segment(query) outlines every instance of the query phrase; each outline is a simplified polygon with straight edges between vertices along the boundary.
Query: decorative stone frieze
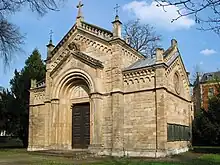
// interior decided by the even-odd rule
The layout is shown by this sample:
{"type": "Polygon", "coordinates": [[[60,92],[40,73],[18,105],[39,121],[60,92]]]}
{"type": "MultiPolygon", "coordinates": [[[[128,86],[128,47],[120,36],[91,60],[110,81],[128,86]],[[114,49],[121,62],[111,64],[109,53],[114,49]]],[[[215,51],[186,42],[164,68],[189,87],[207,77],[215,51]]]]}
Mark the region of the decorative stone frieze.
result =
{"type": "Polygon", "coordinates": [[[154,69],[144,69],[140,70],[137,70],[126,72],[123,73],[123,77],[124,83],[125,86],[134,84],[143,83],[149,82],[153,80],[151,79],[154,78],[155,74],[155,73],[154,69]]]}
{"type": "Polygon", "coordinates": [[[46,86],[45,81],[46,80],[42,80],[42,81],[36,83],[36,88],[45,87],[46,86]]]}
{"type": "Polygon", "coordinates": [[[33,98],[30,98],[31,102],[30,104],[34,105],[43,104],[44,104],[45,98],[45,87],[38,87],[40,88],[31,89],[31,94],[32,92],[31,97],[33,98]]]}
{"type": "Polygon", "coordinates": [[[111,48],[110,48],[104,44],[97,41],[95,41],[92,39],[83,35],[78,34],[75,38],[74,41],[76,42],[80,42],[85,43],[87,46],[91,46],[97,50],[98,50],[104,53],[111,54],[112,54],[112,52],[111,48]]]}

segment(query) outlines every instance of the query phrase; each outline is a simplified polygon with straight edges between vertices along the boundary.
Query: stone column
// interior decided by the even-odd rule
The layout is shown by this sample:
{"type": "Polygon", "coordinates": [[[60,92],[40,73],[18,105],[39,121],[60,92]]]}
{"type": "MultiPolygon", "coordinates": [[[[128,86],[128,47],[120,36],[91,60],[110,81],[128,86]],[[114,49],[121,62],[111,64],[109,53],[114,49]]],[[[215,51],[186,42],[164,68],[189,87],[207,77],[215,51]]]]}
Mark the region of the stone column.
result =
{"type": "Polygon", "coordinates": [[[92,94],[91,93],[90,100],[90,145],[89,147],[90,151],[95,153],[99,152],[103,145],[102,142],[102,131],[103,117],[102,113],[103,109],[102,102],[102,97],[100,94],[96,93],[92,94]]]}

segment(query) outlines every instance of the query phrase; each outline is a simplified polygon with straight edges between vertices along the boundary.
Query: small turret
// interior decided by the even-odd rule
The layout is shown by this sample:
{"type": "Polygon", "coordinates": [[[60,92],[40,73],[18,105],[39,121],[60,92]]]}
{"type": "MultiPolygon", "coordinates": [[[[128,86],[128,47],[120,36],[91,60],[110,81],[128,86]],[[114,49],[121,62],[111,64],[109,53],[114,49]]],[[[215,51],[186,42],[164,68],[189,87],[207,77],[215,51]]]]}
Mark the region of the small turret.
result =
{"type": "Polygon", "coordinates": [[[50,36],[50,40],[48,45],[47,46],[47,59],[51,58],[52,56],[52,54],[51,53],[55,46],[53,44],[52,39],[52,35],[53,33],[51,29],[50,36]]]}
{"type": "Polygon", "coordinates": [[[163,61],[163,57],[164,49],[160,48],[157,48],[156,51],[156,64],[162,63],[163,61]]]}
{"type": "Polygon", "coordinates": [[[81,26],[81,23],[84,19],[82,11],[82,8],[84,5],[81,0],[80,0],[78,5],[77,6],[78,10],[77,19],[76,17],[76,22],[78,26],[81,26]]]}
{"type": "Polygon", "coordinates": [[[122,24],[119,18],[118,13],[118,8],[121,6],[118,6],[118,3],[115,8],[116,9],[116,13],[115,20],[112,22],[113,26],[113,37],[116,38],[121,38],[122,36],[122,24]]]}
{"type": "Polygon", "coordinates": [[[178,44],[177,40],[173,39],[171,41],[171,46],[176,46],[177,48],[178,44]]]}

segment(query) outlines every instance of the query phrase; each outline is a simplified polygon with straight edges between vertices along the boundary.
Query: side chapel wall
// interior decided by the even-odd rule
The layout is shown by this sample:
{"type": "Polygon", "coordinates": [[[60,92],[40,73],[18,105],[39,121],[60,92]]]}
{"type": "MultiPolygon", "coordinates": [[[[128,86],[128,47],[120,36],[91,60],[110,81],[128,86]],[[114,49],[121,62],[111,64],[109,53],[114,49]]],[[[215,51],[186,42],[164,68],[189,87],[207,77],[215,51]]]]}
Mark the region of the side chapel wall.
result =
{"type": "Polygon", "coordinates": [[[149,150],[155,150],[156,146],[156,132],[155,103],[155,98],[154,83],[154,79],[155,73],[154,69],[141,69],[139,70],[127,71],[123,73],[124,89],[125,94],[124,95],[124,144],[125,150],[129,151],[134,150],[138,152],[149,150]]]}
{"type": "Polygon", "coordinates": [[[45,92],[44,88],[38,88],[40,89],[31,90],[30,93],[30,99],[29,118],[29,140],[28,142],[29,148],[39,149],[40,150],[44,148],[46,144],[47,140],[46,133],[47,135],[47,118],[48,116],[47,111],[45,108],[44,100],[45,98],[45,92]]]}
{"type": "MultiPolygon", "coordinates": [[[[167,83],[167,87],[168,91],[167,96],[167,123],[172,124],[174,124],[186,126],[190,126],[192,123],[192,115],[190,97],[188,80],[185,78],[187,78],[187,74],[184,69],[184,67],[181,61],[180,57],[178,57],[173,63],[166,71],[167,83]],[[179,82],[180,90],[178,94],[176,90],[175,91],[175,86],[174,75],[178,74],[179,78],[179,82]]],[[[186,149],[190,143],[189,141],[174,141],[172,142],[167,142],[167,149],[170,151],[186,149]]]]}

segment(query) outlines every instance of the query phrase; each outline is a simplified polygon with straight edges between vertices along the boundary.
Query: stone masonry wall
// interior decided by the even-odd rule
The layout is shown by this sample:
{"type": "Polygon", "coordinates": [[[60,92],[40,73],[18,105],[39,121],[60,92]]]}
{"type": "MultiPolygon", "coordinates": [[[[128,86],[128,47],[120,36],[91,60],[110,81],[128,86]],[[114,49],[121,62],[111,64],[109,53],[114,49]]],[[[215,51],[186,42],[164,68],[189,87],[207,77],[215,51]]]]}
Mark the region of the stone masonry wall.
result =
{"type": "Polygon", "coordinates": [[[155,92],[151,91],[144,91],[146,92],[141,92],[126,94],[124,96],[124,144],[125,150],[131,150],[135,151],[146,150],[154,150],[156,147],[156,137],[155,110],[155,92]]]}
{"type": "Polygon", "coordinates": [[[30,121],[30,125],[31,131],[29,133],[31,137],[29,143],[29,148],[31,147],[33,148],[42,149],[44,148],[45,140],[45,114],[44,105],[37,105],[39,106],[31,107],[30,108],[30,116],[31,120],[30,121]]]}
{"type": "MultiPolygon", "coordinates": [[[[191,120],[191,104],[182,99],[177,97],[174,95],[170,93],[167,93],[167,123],[173,124],[177,124],[186,126],[190,126],[192,121],[191,120]]],[[[189,143],[188,141],[177,141],[175,142],[168,142],[167,145],[167,149],[170,150],[179,150],[188,147],[189,143]]]]}

